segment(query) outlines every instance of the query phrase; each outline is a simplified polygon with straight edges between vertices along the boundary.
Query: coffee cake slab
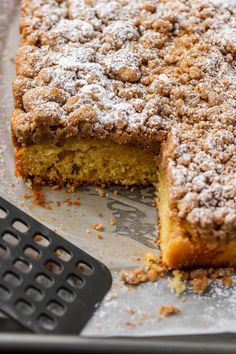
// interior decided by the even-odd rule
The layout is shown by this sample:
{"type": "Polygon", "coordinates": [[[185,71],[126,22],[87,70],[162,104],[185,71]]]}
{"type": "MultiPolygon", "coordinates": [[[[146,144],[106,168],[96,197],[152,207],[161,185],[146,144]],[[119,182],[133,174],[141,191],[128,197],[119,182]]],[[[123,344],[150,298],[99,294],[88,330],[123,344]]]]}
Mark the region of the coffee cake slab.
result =
{"type": "Polygon", "coordinates": [[[17,174],[41,184],[49,183],[64,186],[77,186],[83,183],[138,185],[158,184],[160,223],[160,241],[163,260],[168,268],[207,265],[235,265],[236,209],[236,78],[235,60],[236,56],[236,6],[197,0],[192,1],[120,0],[113,1],[101,0],[23,0],[20,21],[21,42],[16,61],[17,77],[13,85],[15,108],[11,121],[12,132],[15,151],[17,174]]]}

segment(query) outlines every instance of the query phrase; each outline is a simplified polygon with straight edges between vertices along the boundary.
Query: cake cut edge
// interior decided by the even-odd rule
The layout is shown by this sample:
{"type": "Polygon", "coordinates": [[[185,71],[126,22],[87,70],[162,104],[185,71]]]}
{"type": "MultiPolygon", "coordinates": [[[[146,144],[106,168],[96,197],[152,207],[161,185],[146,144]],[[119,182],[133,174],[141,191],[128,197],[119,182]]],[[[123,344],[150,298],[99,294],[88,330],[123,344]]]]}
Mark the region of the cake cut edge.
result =
{"type": "Polygon", "coordinates": [[[64,142],[60,145],[49,143],[39,144],[35,144],[31,146],[21,147],[15,146],[16,174],[26,179],[31,179],[34,184],[42,184],[57,185],[60,187],[72,186],[76,188],[83,184],[98,185],[104,185],[117,184],[127,186],[141,185],[146,186],[155,183],[157,171],[154,159],[154,155],[148,151],[132,144],[117,144],[108,139],[99,140],[93,139],[73,139],[64,142]]]}

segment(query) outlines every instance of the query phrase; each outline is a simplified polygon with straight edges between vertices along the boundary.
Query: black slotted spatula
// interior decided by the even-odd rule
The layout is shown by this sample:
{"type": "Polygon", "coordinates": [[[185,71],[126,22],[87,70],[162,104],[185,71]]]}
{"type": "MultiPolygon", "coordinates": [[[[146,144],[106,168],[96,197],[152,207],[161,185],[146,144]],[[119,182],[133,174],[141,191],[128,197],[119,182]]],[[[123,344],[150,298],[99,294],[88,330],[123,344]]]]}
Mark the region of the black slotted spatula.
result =
{"type": "Polygon", "coordinates": [[[0,197],[0,310],[4,313],[32,331],[38,333],[50,333],[77,334],[81,331],[111,287],[112,279],[109,270],[101,263],[83,251],[64,239],[5,200],[0,197]]]}

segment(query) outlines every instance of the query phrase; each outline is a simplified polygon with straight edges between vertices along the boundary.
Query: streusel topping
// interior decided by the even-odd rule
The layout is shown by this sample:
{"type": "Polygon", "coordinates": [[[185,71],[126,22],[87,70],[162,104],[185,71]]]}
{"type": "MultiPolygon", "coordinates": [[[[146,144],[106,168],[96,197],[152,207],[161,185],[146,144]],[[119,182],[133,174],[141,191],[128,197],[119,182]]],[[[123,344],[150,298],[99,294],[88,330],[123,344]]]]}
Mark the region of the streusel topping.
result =
{"type": "Polygon", "coordinates": [[[176,144],[174,155],[170,157],[172,178],[176,188],[172,194],[173,204],[178,216],[186,219],[197,227],[205,229],[215,228],[217,235],[235,232],[236,203],[235,186],[236,164],[235,160],[236,102],[236,3],[232,0],[220,1],[184,0],[24,0],[22,6],[21,25],[21,47],[17,56],[17,78],[14,84],[15,108],[12,118],[12,127],[16,143],[23,146],[47,141],[59,143],[70,137],[93,137],[101,139],[108,137],[119,143],[136,142],[158,153],[160,145],[171,131],[176,144]]]}
{"type": "Polygon", "coordinates": [[[212,109],[229,110],[228,121],[232,120],[235,113],[235,80],[236,26],[235,8],[231,6],[221,6],[208,1],[167,0],[163,1],[127,0],[112,1],[104,0],[66,0],[62,1],[50,0],[25,0],[22,7],[21,28],[21,45],[17,58],[17,79],[14,86],[16,109],[21,109],[13,114],[13,129],[18,143],[25,145],[47,140],[60,141],[70,136],[93,136],[101,138],[108,136],[119,142],[135,141],[156,148],[158,141],[162,142],[175,122],[184,122],[193,123],[200,120],[215,119],[212,109]]]}
{"type": "Polygon", "coordinates": [[[192,126],[185,124],[178,125],[173,128],[170,139],[170,144],[171,148],[169,152],[168,167],[169,177],[171,181],[170,186],[170,198],[173,214],[195,226],[203,236],[209,239],[209,236],[225,239],[225,237],[235,237],[236,227],[236,128],[232,125],[230,126],[223,124],[218,120],[209,124],[205,122],[201,122],[192,126]]]}

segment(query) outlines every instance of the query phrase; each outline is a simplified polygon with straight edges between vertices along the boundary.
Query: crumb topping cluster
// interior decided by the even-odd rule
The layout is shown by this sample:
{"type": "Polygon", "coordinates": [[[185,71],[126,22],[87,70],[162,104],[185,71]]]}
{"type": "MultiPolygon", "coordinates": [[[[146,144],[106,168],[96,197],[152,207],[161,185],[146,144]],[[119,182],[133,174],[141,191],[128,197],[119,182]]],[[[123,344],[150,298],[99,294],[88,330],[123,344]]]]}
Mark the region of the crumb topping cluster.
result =
{"type": "MultiPolygon", "coordinates": [[[[218,120],[211,122],[201,122],[191,126],[185,123],[174,126],[170,139],[170,144],[171,148],[168,154],[168,170],[170,181],[170,198],[173,214],[193,225],[198,229],[202,237],[208,238],[214,236],[219,239],[223,239],[236,236],[236,128],[233,124],[229,125],[220,122],[220,115],[218,115],[218,120]]],[[[214,249],[214,242],[212,245],[214,249]]]]}
{"type": "Polygon", "coordinates": [[[23,0],[20,26],[21,32],[21,46],[16,59],[17,77],[14,83],[15,110],[12,117],[12,127],[16,143],[23,146],[47,141],[59,143],[70,137],[82,137],[110,138],[119,143],[135,142],[143,145],[158,153],[160,144],[165,141],[171,130],[175,148],[169,159],[170,172],[173,182],[173,190],[171,194],[173,208],[180,218],[184,218],[197,227],[207,230],[213,228],[219,237],[236,231],[236,152],[235,148],[236,102],[236,7],[234,1],[168,0],[23,0]]]}

